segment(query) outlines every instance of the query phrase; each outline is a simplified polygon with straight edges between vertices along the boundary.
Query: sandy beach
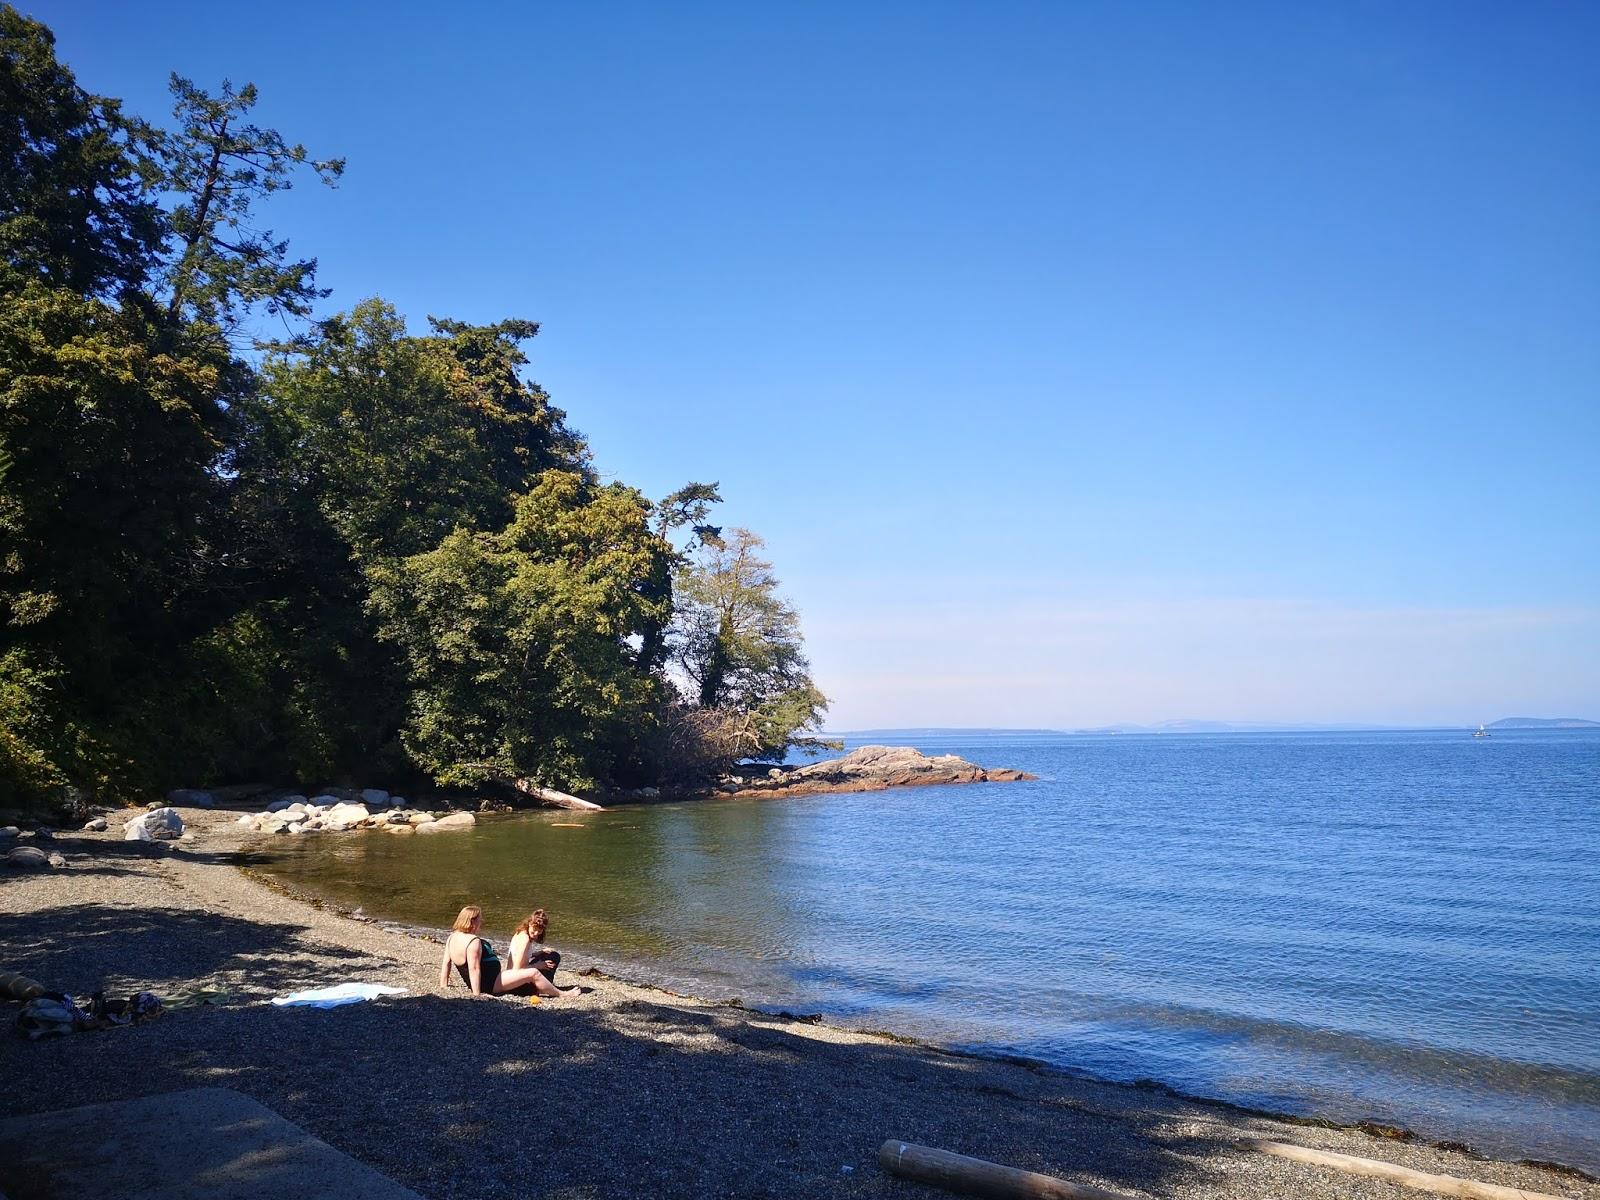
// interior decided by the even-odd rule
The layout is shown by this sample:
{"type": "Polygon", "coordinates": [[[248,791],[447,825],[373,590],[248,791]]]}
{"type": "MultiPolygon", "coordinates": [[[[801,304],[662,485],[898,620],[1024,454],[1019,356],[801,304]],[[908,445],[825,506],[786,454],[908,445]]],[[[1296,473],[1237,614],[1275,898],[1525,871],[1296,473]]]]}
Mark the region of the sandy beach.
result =
{"type": "MultiPolygon", "coordinates": [[[[1600,1200],[1600,1184],[1548,1167],[1483,1160],[1464,1151],[1265,1117],[1225,1106],[808,1023],[590,975],[582,997],[540,1004],[437,989],[437,944],[301,902],[250,878],[231,863],[241,839],[230,812],[182,811],[195,835],[172,848],[122,842],[115,813],[111,833],[58,834],[51,844],[70,864],[60,871],[0,873],[0,965],[71,993],[227,989],[226,1003],[171,1012],[147,1025],[30,1043],[8,1029],[0,1041],[0,1116],[31,1113],[200,1086],[226,1086],[246,1093],[338,1148],[428,1197],[623,1197],[937,1196],[945,1193],[890,1178],[875,1163],[878,1146],[892,1136],[1135,1195],[1157,1197],[1406,1197],[1419,1192],[1238,1148],[1241,1137],[1279,1140],[1545,1194],[1600,1200]],[[400,985],[408,995],[331,1011],[273,1008],[271,995],[352,980],[400,985]]],[[[583,956],[569,951],[566,966],[583,970],[583,956]]],[[[0,1005],[8,1026],[17,1006],[0,1005]]]]}

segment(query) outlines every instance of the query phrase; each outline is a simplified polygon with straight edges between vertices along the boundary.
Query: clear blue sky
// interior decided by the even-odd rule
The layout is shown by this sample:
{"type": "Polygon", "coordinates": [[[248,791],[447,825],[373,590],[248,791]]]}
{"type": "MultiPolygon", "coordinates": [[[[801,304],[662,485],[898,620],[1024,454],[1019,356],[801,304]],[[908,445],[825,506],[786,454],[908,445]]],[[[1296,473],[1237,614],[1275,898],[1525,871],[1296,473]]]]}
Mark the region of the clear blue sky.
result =
{"type": "Polygon", "coordinates": [[[905,724],[1065,725],[1172,718],[1425,722],[1600,713],[1600,4],[1582,2],[1255,4],[140,4],[28,0],[86,86],[163,117],[166,72],[259,84],[262,121],[351,165],[337,192],[306,186],[276,205],[273,224],[320,261],[337,307],[377,293],[409,315],[539,319],[534,373],[591,439],[600,468],[659,496],[691,478],[722,482],[725,521],[760,531],[798,608],[836,728],[905,724]]]}

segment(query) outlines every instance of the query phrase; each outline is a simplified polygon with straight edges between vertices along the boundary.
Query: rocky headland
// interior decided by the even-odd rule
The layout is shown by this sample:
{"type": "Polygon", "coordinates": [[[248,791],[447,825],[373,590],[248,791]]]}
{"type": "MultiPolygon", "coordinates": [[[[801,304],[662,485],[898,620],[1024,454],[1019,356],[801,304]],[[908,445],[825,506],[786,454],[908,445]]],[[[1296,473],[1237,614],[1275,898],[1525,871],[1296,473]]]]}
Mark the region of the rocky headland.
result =
{"type": "Polygon", "coordinates": [[[988,782],[1011,782],[1037,779],[1033,774],[1009,768],[985,768],[953,754],[930,756],[907,746],[866,745],[843,756],[791,769],[771,768],[764,777],[748,778],[724,785],[721,791],[742,796],[769,798],[827,793],[871,792],[896,787],[988,782]]]}

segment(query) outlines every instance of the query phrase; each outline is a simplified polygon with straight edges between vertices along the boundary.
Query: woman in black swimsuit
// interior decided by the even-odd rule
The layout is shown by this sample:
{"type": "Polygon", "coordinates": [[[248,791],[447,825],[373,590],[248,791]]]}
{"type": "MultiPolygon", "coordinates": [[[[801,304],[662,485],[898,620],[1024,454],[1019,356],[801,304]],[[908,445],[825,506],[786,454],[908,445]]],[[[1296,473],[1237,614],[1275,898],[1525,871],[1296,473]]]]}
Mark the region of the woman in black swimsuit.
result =
{"type": "Polygon", "coordinates": [[[568,993],[553,988],[537,968],[503,968],[493,947],[481,934],[481,909],[473,904],[461,909],[446,942],[440,968],[440,988],[448,987],[452,965],[473,993],[506,994],[531,986],[546,995],[563,995],[568,993]]]}

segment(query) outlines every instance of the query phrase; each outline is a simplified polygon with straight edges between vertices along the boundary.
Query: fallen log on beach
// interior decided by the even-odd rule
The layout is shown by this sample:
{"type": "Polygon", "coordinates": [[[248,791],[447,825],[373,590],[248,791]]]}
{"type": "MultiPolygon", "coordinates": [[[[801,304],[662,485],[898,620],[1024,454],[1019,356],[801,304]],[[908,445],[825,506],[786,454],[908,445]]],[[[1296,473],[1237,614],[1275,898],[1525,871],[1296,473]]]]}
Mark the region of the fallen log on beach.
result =
{"type": "Polygon", "coordinates": [[[889,1174],[938,1187],[960,1194],[1000,1200],[1132,1200],[1130,1196],[1087,1185],[1074,1184],[1056,1177],[1010,1167],[950,1152],[891,1139],[882,1144],[879,1154],[879,1165],[889,1174]]]}
{"type": "Polygon", "coordinates": [[[517,791],[553,806],[571,810],[590,811],[603,811],[602,805],[551,788],[540,786],[526,779],[519,778],[513,782],[517,791]]]}
{"type": "Polygon", "coordinates": [[[1387,1162],[1334,1152],[1318,1150],[1293,1144],[1257,1139],[1245,1139],[1239,1143],[1242,1147],[1301,1163],[1332,1168],[1350,1174],[1383,1180],[1415,1189],[1467,1200],[1563,1200],[1553,1195],[1475,1181],[1459,1177],[1426,1173],[1387,1162]]]}

